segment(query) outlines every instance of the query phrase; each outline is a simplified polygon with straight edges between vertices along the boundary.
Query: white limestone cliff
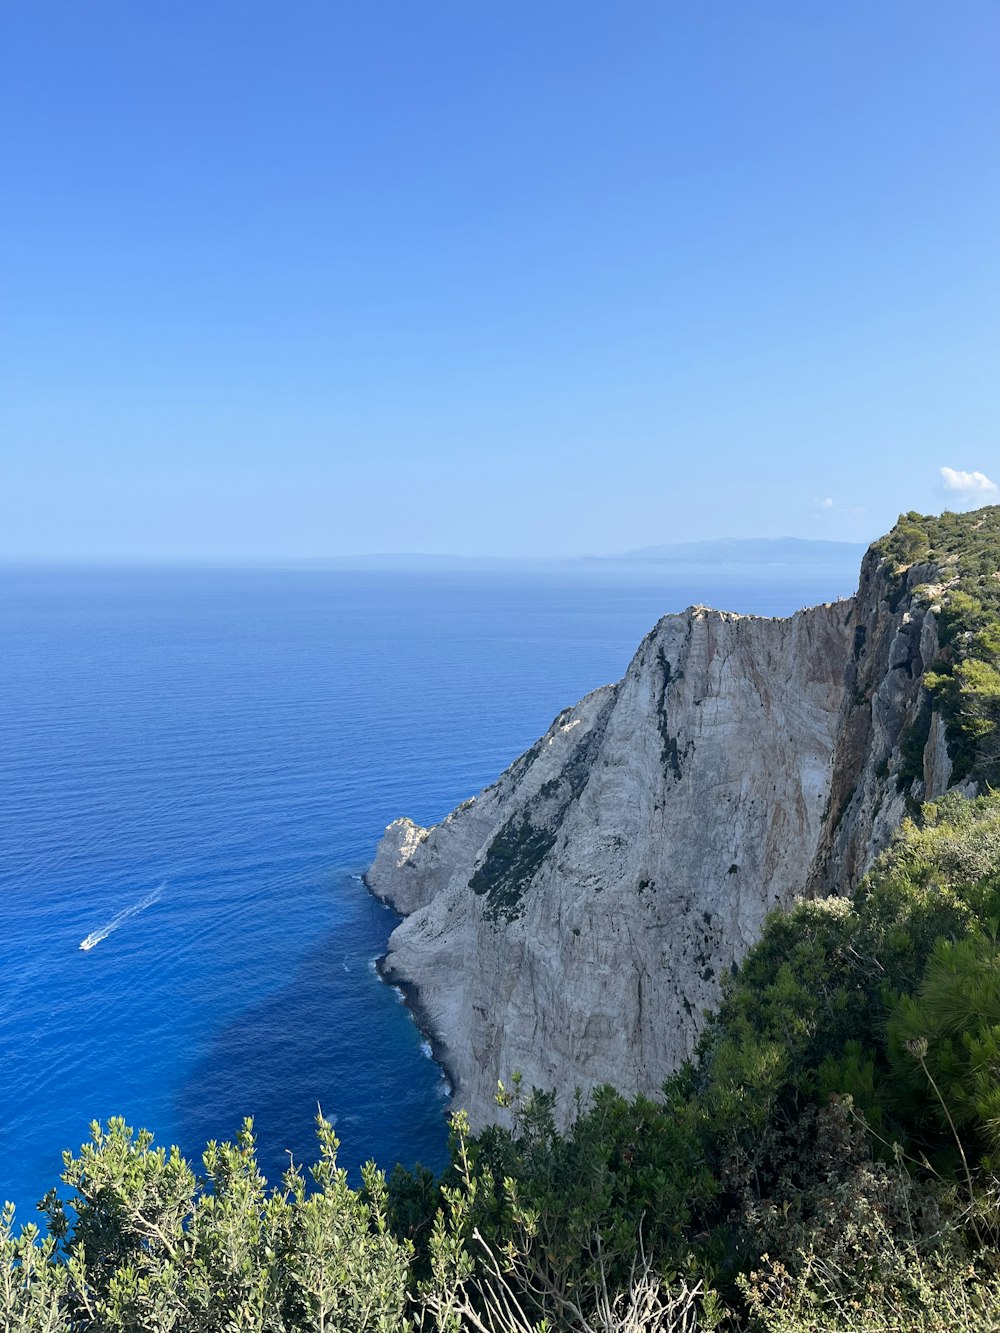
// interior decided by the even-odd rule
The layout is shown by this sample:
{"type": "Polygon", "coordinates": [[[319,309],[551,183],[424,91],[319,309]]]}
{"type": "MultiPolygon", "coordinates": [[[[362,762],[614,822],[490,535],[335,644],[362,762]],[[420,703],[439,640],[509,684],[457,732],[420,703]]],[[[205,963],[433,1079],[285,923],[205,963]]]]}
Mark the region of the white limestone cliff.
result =
{"type": "MultiPolygon", "coordinates": [[[[428,831],[402,819],[389,826],[367,878],[371,890],[406,916],[390,939],[382,975],[403,987],[476,1126],[496,1117],[496,1082],[519,1070],[526,1084],[571,1094],[609,1081],[628,1094],[653,1090],[694,1049],[705,1009],[717,1003],[721,975],[743,958],[771,908],[856,883],[904,813],[903,742],[928,707],[919,681],[937,646],[934,620],[908,594],[927,571],[912,570],[905,596],[890,608],[876,560],[868,557],[857,598],[804,610],[785,620],[743,616],[697,607],[663,618],[642,642],[621,683],[599,689],[559,716],[545,735],[489,788],[428,831]]],[[[945,790],[951,774],[941,728],[932,716],[924,750],[920,794],[945,790]]]]}

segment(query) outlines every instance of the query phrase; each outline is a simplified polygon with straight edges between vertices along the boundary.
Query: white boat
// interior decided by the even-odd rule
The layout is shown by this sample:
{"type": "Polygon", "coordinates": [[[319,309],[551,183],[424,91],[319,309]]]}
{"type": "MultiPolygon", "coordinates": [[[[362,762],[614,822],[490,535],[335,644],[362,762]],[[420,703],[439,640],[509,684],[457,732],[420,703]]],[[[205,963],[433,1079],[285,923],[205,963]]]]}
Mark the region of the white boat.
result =
{"type": "Polygon", "coordinates": [[[166,885],[163,883],[145,897],[117,914],[114,918],[101,928],[92,932],[80,943],[79,948],[83,951],[88,951],[115,931],[128,919],[143,911],[159,900],[166,885]]]}

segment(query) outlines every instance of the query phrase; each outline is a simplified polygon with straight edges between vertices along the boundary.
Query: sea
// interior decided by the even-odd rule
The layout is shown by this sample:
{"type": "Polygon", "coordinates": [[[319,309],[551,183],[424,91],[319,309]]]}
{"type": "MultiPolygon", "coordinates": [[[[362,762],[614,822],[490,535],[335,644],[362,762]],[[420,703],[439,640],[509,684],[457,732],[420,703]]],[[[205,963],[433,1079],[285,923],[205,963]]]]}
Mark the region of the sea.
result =
{"type": "Polygon", "coordinates": [[[289,1164],[315,1160],[315,1115],[333,1120],[352,1179],[363,1162],[445,1165],[449,1086],[400,997],[374,970],[398,917],[369,895],[361,879],[386,824],[402,814],[428,825],[489,783],[583,693],[621,677],[641,638],[661,615],[697,603],[774,616],[853,591],[854,566],[744,568],[690,566],[625,570],[258,568],[3,568],[0,579],[0,1198],[15,1202],[20,1223],[36,1219],[36,1202],[61,1179],[63,1150],[78,1150],[92,1122],[120,1116],[182,1150],[196,1166],[207,1141],[231,1139],[252,1116],[262,1170],[276,1184],[289,1164]]]}

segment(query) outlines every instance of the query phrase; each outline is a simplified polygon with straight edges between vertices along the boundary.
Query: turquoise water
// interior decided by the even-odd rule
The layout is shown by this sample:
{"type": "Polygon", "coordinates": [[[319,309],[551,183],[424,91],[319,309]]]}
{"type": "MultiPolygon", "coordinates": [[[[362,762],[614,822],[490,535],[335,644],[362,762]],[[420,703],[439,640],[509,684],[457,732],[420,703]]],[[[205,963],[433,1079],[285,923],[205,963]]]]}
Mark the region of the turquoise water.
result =
{"type": "Polygon", "coordinates": [[[354,574],[344,571],[7,569],[0,574],[0,903],[0,1197],[16,1201],[22,1221],[59,1174],[61,1149],[80,1144],[92,1119],[120,1114],[196,1156],[207,1139],[233,1136],[247,1113],[255,1116],[263,1168],[270,1179],[312,1154],[316,1106],[336,1121],[343,1164],[445,1161],[447,1086],[394,990],[381,984],[372,966],[397,918],[367,894],[360,880],[385,824],[402,813],[430,823],[488,783],[583,692],[620,676],[640,639],[660,615],[697,601],[774,615],[851,590],[853,570],[755,576],[692,568],[662,577],[354,574]]]}

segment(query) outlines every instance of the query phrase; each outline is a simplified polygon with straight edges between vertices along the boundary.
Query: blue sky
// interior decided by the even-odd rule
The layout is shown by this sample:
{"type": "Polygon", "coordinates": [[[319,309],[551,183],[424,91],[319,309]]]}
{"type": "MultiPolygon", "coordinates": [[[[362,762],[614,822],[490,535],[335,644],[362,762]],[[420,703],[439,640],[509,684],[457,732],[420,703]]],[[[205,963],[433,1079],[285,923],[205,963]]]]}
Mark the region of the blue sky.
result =
{"type": "Polygon", "coordinates": [[[268,558],[383,551],[556,555],[727,535],[874,538],[904,509],[938,510],[998,499],[984,482],[1000,480],[1000,12],[995,0],[806,3],[765,0],[268,0],[8,0],[0,5],[0,556],[22,558],[268,558]],[[947,489],[940,468],[968,475],[947,489]]]}

